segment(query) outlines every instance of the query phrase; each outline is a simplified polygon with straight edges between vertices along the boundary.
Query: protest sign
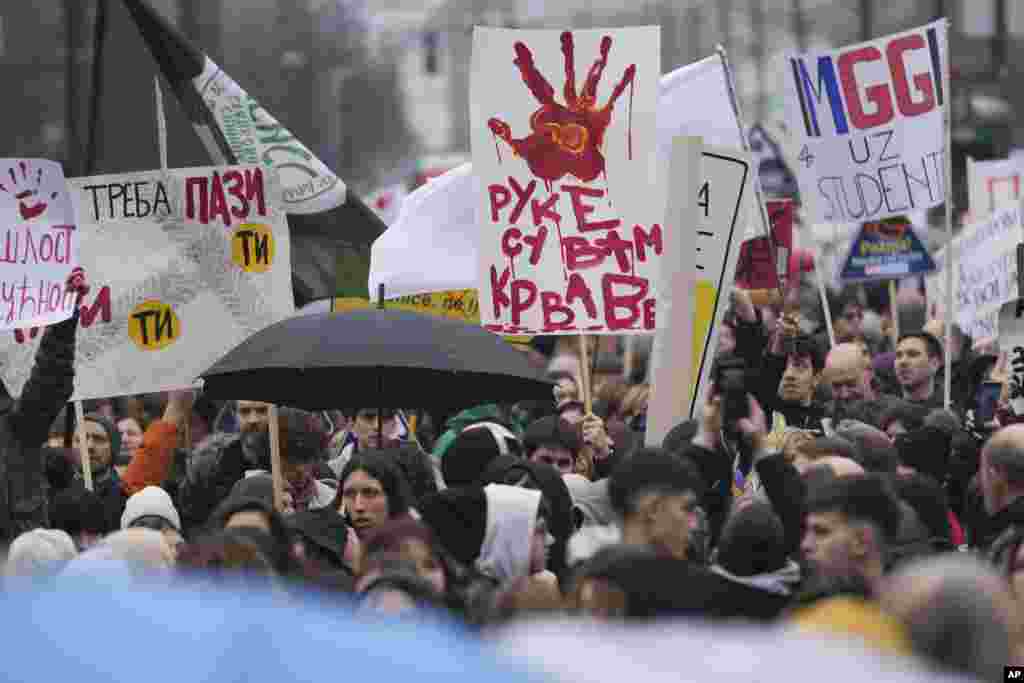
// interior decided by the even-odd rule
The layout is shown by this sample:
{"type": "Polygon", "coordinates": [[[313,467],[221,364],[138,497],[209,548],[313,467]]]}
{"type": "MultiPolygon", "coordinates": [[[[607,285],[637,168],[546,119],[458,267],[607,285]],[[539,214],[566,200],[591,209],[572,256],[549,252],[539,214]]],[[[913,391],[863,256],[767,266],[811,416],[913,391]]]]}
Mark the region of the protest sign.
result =
{"type": "MultiPolygon", "coordinates": [[[[249,166],[181,169],[72,179],[69,184],[78,219],[79,257],[93,287],[81,309],[75,361],[75,400],[187,388],[217,359],[255,332],[293,314],[289,235],[284,214],[276,207],[278,190],[261,168],[249,166]]],[[[8,389],[17,396],[27,378],[40,336],[0,335],[0,372],[8,389]]]]}
{"type": "Polygon", "coordinates": [[[711,368],[717,346],[721,323],[728,306],[737,264],[748,204],[752,198],[752,170],[749,154],[740,151],[705,147],[701,160],[701,183],[697,189],[696,277],[692,379],[697,381],[696,391],[691,392],[689,416],[694,418],[711,380],[711,368]]]}
{"type": "Polygon", "coordinates": [[[1001,351],[1008,354],[1009,383],[1009,399],[1016,415],[1024,415],[1024,301],[1018,299],[1004,304],[998,314],[1000,342],[1001,351]]]}
{"type": "Polygon", "coordinates": [[[947,27],[944,19],[916,29],[836,50],[787,55],[788,75],[785,82],[786,121],[799,149],[796,172],[805,202],[816,219],[842,223],[873,221],[939,205],[945,198],[946,128],[944,118],[949,99],[944,80],[948,71],[947,27]]]}
{"type": "MultiPolygon", "coordinates": [[[[379,284],[384,283],[389,296],[402,296],[443,291],[476,288],[478,280],[477,245],[476,240],[480,227],[476,214],[481,203],[479,182],[472,164],[465,164],[438,176],[410,193],[400,208],[399,215],[386,232],[373,243],[368,290],[376,294],[379,284]]],[[[673,138],[677,136],[701,136],[706,144],[736,149],[744,147],[740,130],[730,99],[722,55],[714,55],[698,62],[678,68],[658,80],[657,139],[661,168],[666,168],[673,138]],[[701,102],[700,108],[693,107],[692,102],[701,102]]]]}
{"type": "Polygon", "coordinates": [[[928,251],[917,236],[909,219],[903,215],[878,221],[872,221],[862,224],[859,233],[852,243],[840,274],[841,281],[848,282],[879,280],[889,280],[922,275],[936,270],[936,265],[928,251]]]}
{"type": "Polygon", "coordinates": [[[983,219],[998,207],[1006,204],[1019,202],[1021,198],[1021,175],[1019,159],[1008,159],[976,161],[968,156],[967,161],[967,176],[970,212],[974,219],[983,219]]]}
{"type": "Polygon", "coordinates": [[[478,199],[477,248],[481,319],[486,330],[508,334],[638,333],[654,331],[658,270],[663,251],[663,224],[666,185],[656,152],[656,107],[659,72],[659,29],[647,27],[609,30],[551,31],[522,31],[475,28],[470,104],[473,169],[483,190],[478,199]],[[576,79],[576,59],[595,60],[580,83],[576,79]],[[601,98],[597,91],[606,77],[601,98]]]}
{"type": "Polygon", "coordinates": [[[741,246],[736,269],[736,286],[745,289],[770,289],[780,287],[790,270],[790,262],[793,251],[793,232],[794,208],[792,200],[777,200],[767,202],[767,211],[771,225],[772,237],[770,242],[768,237],[760,236],[745,240],[741,246]],[[777,262],[773,262],[773,245],[777,262]]]}
{"type": "MultiPolygon", "coordinates": [[[[650,366],[651,391],[648,403],[645,443],[649,446],[658,446],[673,427],[688,418],[694,374],[693,355],[686,350],[697,341],[693,335],[694,317],[694,287],[696,280],[696,254],[687,228],[697,223],[697,194],[692,192],[675,192],[669,196],[666,214],[666,228],[664,244],[666,258],[662,268],[656,314],[661,323],[653,341],[650,366]]],[[[676,137],[670,154],[669,183],[672,187],[695,187],[699,184],[703,146],[699,137],[676,137]]]]}
{"type": "Polygon", "coordinates": [[[41,159],[0,159],[0,214],[2,218],[3,240],[0,252],[0,330],[56,323],[70,317],[74,310],[75,295],[65,292],[65,281],[77,264],[77,236],[75,215],[60,163],[41,159]]]}
{"type": "MultiPolygon", "coordinates": [[[[955,266],[953,273],[955,298],[954,319],[964,332],[971,336],[976,345],[999,337],[998,312],[1002,305],[1018,297],[1016,245],[1024,240],[1020,207],[1007,206],[998,209],[986,219],[966,227],[954,241],[955,266]]],[[[944,311],[946,298],[946,279],[939,271],[926,279],[929,305],[937,311],[944,311]]],[[[945,268],[945,248],[935,253],[935,260],[945,268]]]]}

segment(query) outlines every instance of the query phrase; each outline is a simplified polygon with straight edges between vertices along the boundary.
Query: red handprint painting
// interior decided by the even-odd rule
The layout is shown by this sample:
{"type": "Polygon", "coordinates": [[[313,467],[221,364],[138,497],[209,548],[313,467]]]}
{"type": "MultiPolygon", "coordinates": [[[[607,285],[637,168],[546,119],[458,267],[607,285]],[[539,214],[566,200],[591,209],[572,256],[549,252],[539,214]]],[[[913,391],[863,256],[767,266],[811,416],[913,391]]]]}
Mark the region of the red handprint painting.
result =
{"type": "Polygon", "coordinates": [[[660,35],[658,27],[566,30],[522,30],[476,27],[470,95],[473,171],[480,183],[476,241],[481,325],[504,335],[649,332],[653,330],[657,275],[663,247],[665,183],[659,182],[656,117],[660,35]]]}
{"type": "Polygon", "coordinates": [[[6,166],[6,173],[0,176],[0,191],[13,196],[17,201],[19,214],[22,220],[28,221],[39,217],[47,210],[49,203],[58,198],[58,192],[50,191],[48,201],[43,195],[44,169],[33,164],[27,160],[21,160],[17,161],[9,160],[6,166]]]}
{"type": "MultiPolygon", "coordinates": [[[[572,31],[563,31],[560,37],[565,76],[563,92],[565,104],[557,102],[554,89],[536,65],[532,51],[524,42],[515,42],[513,64],[518,68],[523,82],[540,106],[531,116],[529,122],[530,132],[526,137],[515,139],[510,124],[495,116],[488,120],[488,126],[493,133],[511,147],[515,154],[526,161],[534,175],[549,184],[570,175],[583,182],[590,182],[605,172],[605,159],[602,152],[605,135],[610,123],[615,105],[628,85],[632,89],[636,76],[636,63],[628,65],[604,106],[599,106],[597,91],[606,68],[613,41],[610,36],[602,37],[598,56],[588,72],[581,91],[576,93],[575,48],[572,31]]],[[[632,133],[630,124],[628,157],[632,158],[632,133]]]]}
{"type": "Polygon", "coordinates": [[[74,310],[74,298],[65,298],[65,282],[76,264],[75,212],[60,164],[48,159],[0,159],[0,330],[46,325],[66,319],[74,310]]]}

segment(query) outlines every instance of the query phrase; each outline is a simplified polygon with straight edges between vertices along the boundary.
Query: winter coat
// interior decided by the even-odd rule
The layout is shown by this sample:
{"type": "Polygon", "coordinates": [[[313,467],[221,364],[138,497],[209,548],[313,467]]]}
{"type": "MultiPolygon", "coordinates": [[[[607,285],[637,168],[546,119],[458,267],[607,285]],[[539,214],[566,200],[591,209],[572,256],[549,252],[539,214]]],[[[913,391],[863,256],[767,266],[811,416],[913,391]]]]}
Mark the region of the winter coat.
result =
{"type": "Polygon", "coordinates": [[[179,489],[178,507],[185,530],[195,529],[205,525],[211,513],[229,494],[232,488],[252,466],[245,457],[242,449],[241,436],[237,434],[216,433],[210,436],[197,446],[188,466],[186,475],[179,489]]]}
{"type": "Polygon", "coordinates": [[[1024,502],[1024,498],[1019,498],[990,519],[986,530],[987,532],[982,542],[982,548],[986,550],[987,558],[1006,579],[1010,579],[1017,569],[1024,569],[1024,502]]]}
{"type": "Polygon", "coordinates": [[[69,320],[47,327],[35,355],[35,363],[18,399],[13,399],[0,382],[0,543],[6,545],[23,532],[48,525],[47,489],[40,447],[46,442],[50,426],[73,393],[75,344],[78,316],[77,311],[69,320]]]}
{"type": "Polygon", "coordinates": [[[711,571],[725,580],[710,611],[713,616],[719,618],[741,618],[762,621],[774,620],[788,606],[801,579],[801,569],[794,561],[789,561],[786,566],[776,571],[750,576],[735,576],[718,565],[712,565],[711,571]]]}

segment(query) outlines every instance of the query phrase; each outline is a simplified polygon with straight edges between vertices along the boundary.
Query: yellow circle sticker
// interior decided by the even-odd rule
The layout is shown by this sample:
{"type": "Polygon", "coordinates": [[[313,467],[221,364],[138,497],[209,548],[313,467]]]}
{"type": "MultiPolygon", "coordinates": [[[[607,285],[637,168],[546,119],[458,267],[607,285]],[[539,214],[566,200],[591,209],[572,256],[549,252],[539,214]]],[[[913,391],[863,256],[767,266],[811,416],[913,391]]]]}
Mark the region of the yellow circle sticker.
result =
{"type": "Polygon", "coordinates": [[[264,273],[273,265],[275,246],[272,232],[269,226],[262,224],[246,223],[238,226],[233,232],[231,245],[232,259],[237,266],[248,273],[264,273]]]}
{"type": "Polygon", "coordinates": [[[181,335],[181,322],[172,307],[157,300],[147,300],[135,307],[129,317],[129,336],[142,351],[156,351],[167,347],[174,343],[181,335]]]}

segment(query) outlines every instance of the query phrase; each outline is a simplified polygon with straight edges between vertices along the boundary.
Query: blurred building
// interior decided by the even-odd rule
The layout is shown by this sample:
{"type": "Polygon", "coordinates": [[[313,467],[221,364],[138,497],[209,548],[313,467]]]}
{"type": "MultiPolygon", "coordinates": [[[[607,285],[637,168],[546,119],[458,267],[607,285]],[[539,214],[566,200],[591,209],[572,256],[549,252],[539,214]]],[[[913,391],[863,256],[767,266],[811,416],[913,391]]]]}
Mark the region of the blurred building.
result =
{"type": "MultiPolygon", "coordinates": [[[[147,0],[358,190],[371,187],[415,159],[420,145],[406,122],[400,59],[420,52],[382,42],[366,0],[147,0]]],[[[40,156],[64,160],[70,175],[86,172],[90,139],[95,142],[93,171],[114,173],[152,168],[157,165],[153,84],[154,64],[120,0],[35,0],[0,3],[0,83],[9,94],[4,116],[5,132],[0,138],[1,156],[40,156]],[[106,6],[102,74],[98,83],[92,79],[99,5],[106,6]],[[103,89],[94,131],[89,110],[98,85],[103,89]]],[[[164,98],[168,110],[170,164],[176,166],[208,162],[172,98],[164,98]]]]}

